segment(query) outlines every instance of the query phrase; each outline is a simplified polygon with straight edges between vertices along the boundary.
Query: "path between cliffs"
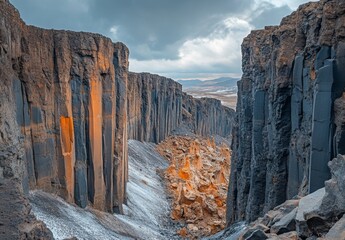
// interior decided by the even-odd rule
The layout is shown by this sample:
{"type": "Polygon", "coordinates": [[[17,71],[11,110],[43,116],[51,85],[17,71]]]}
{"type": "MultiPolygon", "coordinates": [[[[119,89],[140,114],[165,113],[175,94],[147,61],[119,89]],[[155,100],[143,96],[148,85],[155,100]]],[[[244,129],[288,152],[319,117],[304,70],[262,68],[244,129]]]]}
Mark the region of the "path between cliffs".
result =
{"type": "Polygon", "coordinates": [[[33,212],[39,220],[44,221],[51,230],[57,240],[73,237],[80,239],[151,239],[179,239],[176,232],[177,226],[170,220],[170,206],[165,189],[164,185],[159,173],[168,166],[168,162],[156,152],[154,144],[148,143],[143,143],[133,140],[129,140],[129,182],[127,186],[128,204],[125,208],[125,215],[114,215],[98,211],[91,208],[82,209],[78,207],[68,204],[60,198],[40,191],[34,191],[30,193],[30,201],[33,208],[33,212]]]}

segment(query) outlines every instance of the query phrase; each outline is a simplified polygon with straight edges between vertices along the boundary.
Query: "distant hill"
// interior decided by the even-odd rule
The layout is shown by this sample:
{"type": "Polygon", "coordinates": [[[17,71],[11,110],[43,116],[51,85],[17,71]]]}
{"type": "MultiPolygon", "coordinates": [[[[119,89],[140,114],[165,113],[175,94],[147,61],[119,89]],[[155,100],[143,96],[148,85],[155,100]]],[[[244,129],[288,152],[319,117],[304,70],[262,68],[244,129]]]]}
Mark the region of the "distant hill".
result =
{"type": "Polygon", "coordinates": [[[223,77],[215,79],[202,81],[202,80],[197,79],[191,80],[180,80],[176,81],[178,82],[182,85],[185,90],[199,88],[222,88],[226,89],[235,88],[237,87],[237,82],[239,79],[240,78],[223,77]]]}
{"type": "Polygon", "coordinates": [[[184,91],[196,98],[206,97],[219,99],[222,103],[224,105],[234,109],[236,108],[237,96],[237,81],[239,81],[239,78],[222,77],[216,79],[203,81],[198,79],[188,80],[178,80],[177,82],[182,85],[184,91]]]}

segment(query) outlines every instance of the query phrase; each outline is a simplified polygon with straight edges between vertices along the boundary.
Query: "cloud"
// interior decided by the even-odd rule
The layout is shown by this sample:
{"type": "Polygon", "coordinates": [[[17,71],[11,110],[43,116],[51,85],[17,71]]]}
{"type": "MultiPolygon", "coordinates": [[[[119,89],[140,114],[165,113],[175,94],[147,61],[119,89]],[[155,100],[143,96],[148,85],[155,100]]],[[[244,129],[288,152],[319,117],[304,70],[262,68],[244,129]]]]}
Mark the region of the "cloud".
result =
{"type": "Polygon", "coordinates": [[[256,2],[268,2],[272,4],[277,7],[288,6],[290,9],[295,10],[297,9],[299,5],[309,2],[314,2],[319,0],[268,0],[270,1],[264,0],[256,0],[256,2]]]}
{"type": "Polygon", "coordinates": [[[25,21],[30,24],[46,28],[64,29],[95,32],[108,36],[113,40],[123,42],[130,48],[130,67],[132,71],[141,71],[152,72],[173,77],[189,77],[194,73],[195,75],[230,74],[240,75],[241,71],[241,56],[240,47],[242,40],[252,29],[261,28],[265,25],[279,24],[280,19],[287,14],[300,3],[308,0],[220,0],[215,1],[203,0],[106,0],[10,0],[20,11],[25,21]]]}
{"type": "Polygon", "coordinates": [[[269,2],[265,1],[259,1],[261,2],[257,2],[256,11],[253,11],[253,14],[251,15],[250,22],[252,24],[257,28],[263,28],[264,26],[277,25],[279,24],[282,18],[292,12],[292,10],[288,5],[284,5],[278,4],[280,5],[275,5],[269,2]]]}
{"type": "Polygon", "coordinates": [[[211,32],[208,36],[191,39],[184,42],[178,51],[178,59],[174,60],[164,59],[155,59],[143,61],[135,59],[131,60],[131,70],[140,72],[147,71],[147,66],[150,66],[150,71],[154,73],[158,73],[171,76],[178,73],[191,73],[196,72],[204,75],[216,73],[231,73],[239,75],[241,67],[241,60],[240,47],[243,37],[245,37],[253,27],[247,21],[234,17],[230,17],[218,23],[213,32],[211,32]]]}

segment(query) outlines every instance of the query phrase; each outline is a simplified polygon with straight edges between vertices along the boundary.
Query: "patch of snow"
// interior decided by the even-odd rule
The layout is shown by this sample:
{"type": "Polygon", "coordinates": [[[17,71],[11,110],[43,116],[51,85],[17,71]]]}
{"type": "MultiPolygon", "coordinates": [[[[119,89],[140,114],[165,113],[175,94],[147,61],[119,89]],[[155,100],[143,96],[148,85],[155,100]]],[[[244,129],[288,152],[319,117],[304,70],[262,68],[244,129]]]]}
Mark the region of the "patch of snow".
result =
{"type": "Polygon", "coordinates": [[[47,227],[52,231],[54,238],[58,240],[68,238],[75,236],[79,239],[92,239],[96,240],[111,239],[132,239],[118,234],[108,229],[99,222],[96,215],[91,212],[87,209],[83,209],[69,204],[59,197],[40,191],[34,191],[30,193],[30,200],[33,212],[38,219],[46,223],[47,227]]]}
{"type": "Polygon", "coordinates": [[[168,162],[156,152],[154,143],[144,143],[130,139],[128,143],[129,161],[129,181],[127,185],[127,205],[124,205],[124,211],[125,215],[111,214],[95,210],[88,207],[84,209],[78,207],[67,203],[59,197],[40,191],[34,191],[30,192],[30,200],[33,212],[39,220],[43,221],[53,233],[54,237],[58,240],[68,238],[75,236],[79,239],[96,240],[111,239],[146,239],[150,240],[161,239],[174,239],[178,238],[174,224],[171,224],[169,204],[161,177],[159,176],[159,172],[168,167],[168,162]]]}
{"type": "Polygon", "coordinates": [[[167,228],[164,223],[170,221],[170,206],[166,196],[165,189],[162,180],[158,173],[169,166],[168,162],[160,155],[155,150],[156,145],[152,143],[144,143],[134,140],[128,140],[129,170],[129,181],[127,185],[128,208],[126,209],[127,213],[124,215],[118,217],[124,221],[125,221],[134,228],[143,227],[158,239],[167,239],[165,234],[174,235],[171,229],[167,228]],[[145,226],[141,225],[145,222],[145,226]]]}

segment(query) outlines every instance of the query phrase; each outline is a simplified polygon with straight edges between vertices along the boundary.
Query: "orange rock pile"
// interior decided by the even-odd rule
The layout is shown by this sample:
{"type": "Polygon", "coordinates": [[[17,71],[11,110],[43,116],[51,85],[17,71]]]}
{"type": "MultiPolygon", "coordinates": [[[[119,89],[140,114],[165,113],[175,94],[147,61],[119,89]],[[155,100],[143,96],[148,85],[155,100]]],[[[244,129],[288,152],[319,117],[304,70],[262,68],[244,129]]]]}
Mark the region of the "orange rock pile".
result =
{"type": "Polygon", "coordinates": [[[167,186],[173,198],[171,218],[175,220],[183,220],[188,226],[179,231],[181,236],[186,237],[195,238],[213,234],[221,230],[225,227],[226,199],[230,169],[230,149],[227,145],[216,146],[214,139],[173,136],[158,145],[158,151],[170,161],[170,165],[166,170],[164,175],[167,182],[167,186]]]}

